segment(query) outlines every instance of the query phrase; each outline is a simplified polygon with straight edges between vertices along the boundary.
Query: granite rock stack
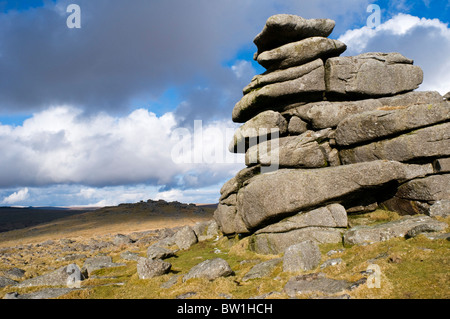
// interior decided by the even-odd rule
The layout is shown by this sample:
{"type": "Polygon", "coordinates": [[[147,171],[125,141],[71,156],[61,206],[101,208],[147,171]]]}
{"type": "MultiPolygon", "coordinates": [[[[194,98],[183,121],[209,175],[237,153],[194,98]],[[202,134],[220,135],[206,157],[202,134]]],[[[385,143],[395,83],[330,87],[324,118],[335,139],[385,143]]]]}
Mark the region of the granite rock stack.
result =
{"type": "Polygon", "coordinates": [[[259,253],[280,253],[293,244],[308,240],[324,243],[341,242],[347,227],[347,214],[374,210],[381,206],[405,215],[417,214],[438,215],[450,214],[450,102],[437,92],[415,91],[423,81],[423,71],[400,53],[366,53],[356,56],[340,56],[346,49],[345,43],[328,38],[336,24],[330,19],[305,19],[293,15],[281,14],[269,18],[263,30],[254,40],[258,50],[254,57],[268,71],[255,77],[243,91],[244,97],[233,107],[232,120],[243,124],[236,132],[229,148],[230,152],[245,153],[246,167],[222,187],[219,205],[214,217],[225,236],[251,235],[252,248],[259,253]]]}

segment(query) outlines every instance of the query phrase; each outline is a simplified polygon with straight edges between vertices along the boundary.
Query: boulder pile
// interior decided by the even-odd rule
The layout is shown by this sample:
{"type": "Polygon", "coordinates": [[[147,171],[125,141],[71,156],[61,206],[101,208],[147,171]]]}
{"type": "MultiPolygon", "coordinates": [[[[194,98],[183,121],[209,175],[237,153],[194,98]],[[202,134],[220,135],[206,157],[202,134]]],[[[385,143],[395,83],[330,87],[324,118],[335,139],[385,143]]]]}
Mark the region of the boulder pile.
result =
{"type": "Polygon", "coordinates": [[[370,211],[382,207],[407,215],[415,214],[442,215],[450,214],[450,102],[437,92],[415,91],[423,81],[423,71],[400,53],[366,53],[356,56],[340,56],[346,49],[345,43],[328,38],[336,24],[330,19],[306,19],[292,15],[281,14],[269,18],[263,30],[254,40],[258,50],[254,57],[268,71],[254,77],[251,82],[243,91],[244,96],[235,106],[232,113],[233,122],[244,123],[235,133],[229,147],[230,152],[245,153],[246,167],[222,187],[219,206],[214,216],[222,232],[227,236],[251,235],[252,248],[259,253],[280,253],[293,244],[308,240],[324,243],[341,242],[348,225],[347,214],[370,211]]]}

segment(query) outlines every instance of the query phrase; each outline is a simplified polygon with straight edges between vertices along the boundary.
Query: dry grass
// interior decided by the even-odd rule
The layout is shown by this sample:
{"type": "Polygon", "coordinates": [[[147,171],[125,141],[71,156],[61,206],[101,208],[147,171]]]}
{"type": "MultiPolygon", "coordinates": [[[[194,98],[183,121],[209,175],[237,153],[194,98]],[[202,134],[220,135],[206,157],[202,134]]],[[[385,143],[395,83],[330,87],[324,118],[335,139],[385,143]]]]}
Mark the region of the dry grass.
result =
{"type": "MultiPolygon", "coordinates": [[[[194,292],[190,299],[220,299],[229,297],[242,299],[274,292],[269,298],[289,298],[282,289],[291,277],[297,274],[283,272],[281,263],[273,269],[271,275],[265,278],[255,279],[244,282],[243,277],[255,264],[269,259],[281,257],[281,255],[260,255],[248,249],[249,240],[245,238],[241,240],[222,238],[218,240],[210,240],[196,244],[188,250],[178,251],[175,257],[166,260],[172,264],[171,273],[152,279],[140,280],[136,272],[136,262],[123,260],[119,255],[126,250],[131,250],[145,257],[147,246],[116,246],[103,249],[92,254],[104,253],[113,257],[114,262],[126,263],[126,266],[99,270],[93,273],[97,277],[83,281],[81,290],[74,291],[61,298],[68,299],[171,299],[194,292]],[[232,276],[211,281],[204,279],[193,279],[183,282],[182,277],[195,265],[205,260],[219,257],[225,259],[234,271],[232,276]],[[170,289],[162,288],[162,284],[174,277],[179,276],[175,284],[170,289]]],[[[370,245],[345,247],[341,244],[326,244],[320,245],[322,256],[321,263],[333,258],[342,258],[342,263],[322,269],[318,267],[306,273],[323,272],[327,277],[354,282],[368,276],[363,274],[371,264],[379,265],[381,272],[381,288],[369,288],[367,284],[361,284],[358,288],[341,292],[356,299],[435,298],[450,298],[449,276],[450,272],[450,242],[444,239],[431,240],[421,235],[412,239],[398,238],[370,245]],[[342,251],[330,256],[326,254],[332,249],[342,251]]],[[[25,253],[19,250],[13,252],[15,262],[21,260],[21,267],[27,271],[27,277],[32,277],[68,264],[55,258],[56,251],[47,250],[43,247],[34,249],[34,256],[30,255],[18,256],[25,253]]],[[[355,223],[376,223],[399,219],[398,215],[394,213],[378,210],[372,213],[350,216],[355,223]]],[[[8,292],[19,291],[15,287],[0,288],[0,298],[8,292]]],[[[301,298],[316,298],[324,295],[318,292],[297,296],[301,298]]],[[[29,288],[19,290],[21,294],[39,290],[39,288],[29,288]]],[[[81,267],[84,259],[74,261],[81,267]]],[[[450,218],[440,219],[450,223],[450,218]]],[[[87,237],[79,239],[87,241],[87,237]]]]}

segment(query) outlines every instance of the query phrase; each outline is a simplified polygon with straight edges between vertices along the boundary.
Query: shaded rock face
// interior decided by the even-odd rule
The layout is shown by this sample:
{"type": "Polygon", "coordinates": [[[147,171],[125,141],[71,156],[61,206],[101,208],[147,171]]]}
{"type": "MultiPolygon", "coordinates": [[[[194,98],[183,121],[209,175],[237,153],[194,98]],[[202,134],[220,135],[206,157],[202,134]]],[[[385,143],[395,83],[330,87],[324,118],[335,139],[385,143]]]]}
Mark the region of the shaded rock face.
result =
{"type": "Polygon", "coordinates": [[[333,21],[324,19],[307,20],[294,15],[277,15],[269,18],[263,30],[254,40],[258,50],[254,58],[268,71],[254,77],[244,89],[242,99],[236,103],[232,115],[233,122],[242,123],[230,144],[229,151],[244,154],[246,167],[222,187],[219,206],[213,216],[224,235],[251,234],[250,243],[255,251],[266,254],[283,253],[290,246],[309,240],[321,243],[341,242],[347,227],[347,214],[376,209],[380,206],[405,214],[426,214],[432,216],[446,216],[448,208],[448,178],[450,170],[450,103],[437,92],[416,92],[423,79],[423,72],[412,60],[399,53],[371,52],[349,57],[339,57],[346,49],[345,44],[327,38],[335,26],[333,21]]]}

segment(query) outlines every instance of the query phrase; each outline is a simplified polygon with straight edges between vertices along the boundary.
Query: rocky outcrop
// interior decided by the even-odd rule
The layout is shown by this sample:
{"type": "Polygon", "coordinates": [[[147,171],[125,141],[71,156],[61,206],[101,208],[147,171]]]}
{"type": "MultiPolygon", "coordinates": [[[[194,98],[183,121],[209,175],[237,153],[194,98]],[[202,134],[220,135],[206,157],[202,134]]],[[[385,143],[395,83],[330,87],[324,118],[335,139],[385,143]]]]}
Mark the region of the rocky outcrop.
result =
{"type": "Polygon", "coordinates": [[[447,177],[450,167],[450,103],[437,92],[416,92],[423,79],[422,69],[400,53],[369,52],[357,56],[339,57],[346,49],[345,44],[327,38],[334,27],[334,22],[320,19],[309,20],[289,15],[278,15],[268,19],[265,28],[255,39],[258,50],[254,58],[268,71],[254,77],[250,84],[244,88],[242,99],[234,106],[232,120],[244,124],[237,130],[229,148],[230,152],[245,153],[245,168],[222,187],[219,206],[214,216],[222,232],[230,237],[236,234],[251,235],[251,246],[255,251],[268,254],[281,253],[289,247],[305,240],[313,240],[317,242],[340,242],[347,229],[347,214],[376,209],[380,205],[404,214],[416,213],[445,216],[449,191],[441,189],[448,184],[447,177]]]}

